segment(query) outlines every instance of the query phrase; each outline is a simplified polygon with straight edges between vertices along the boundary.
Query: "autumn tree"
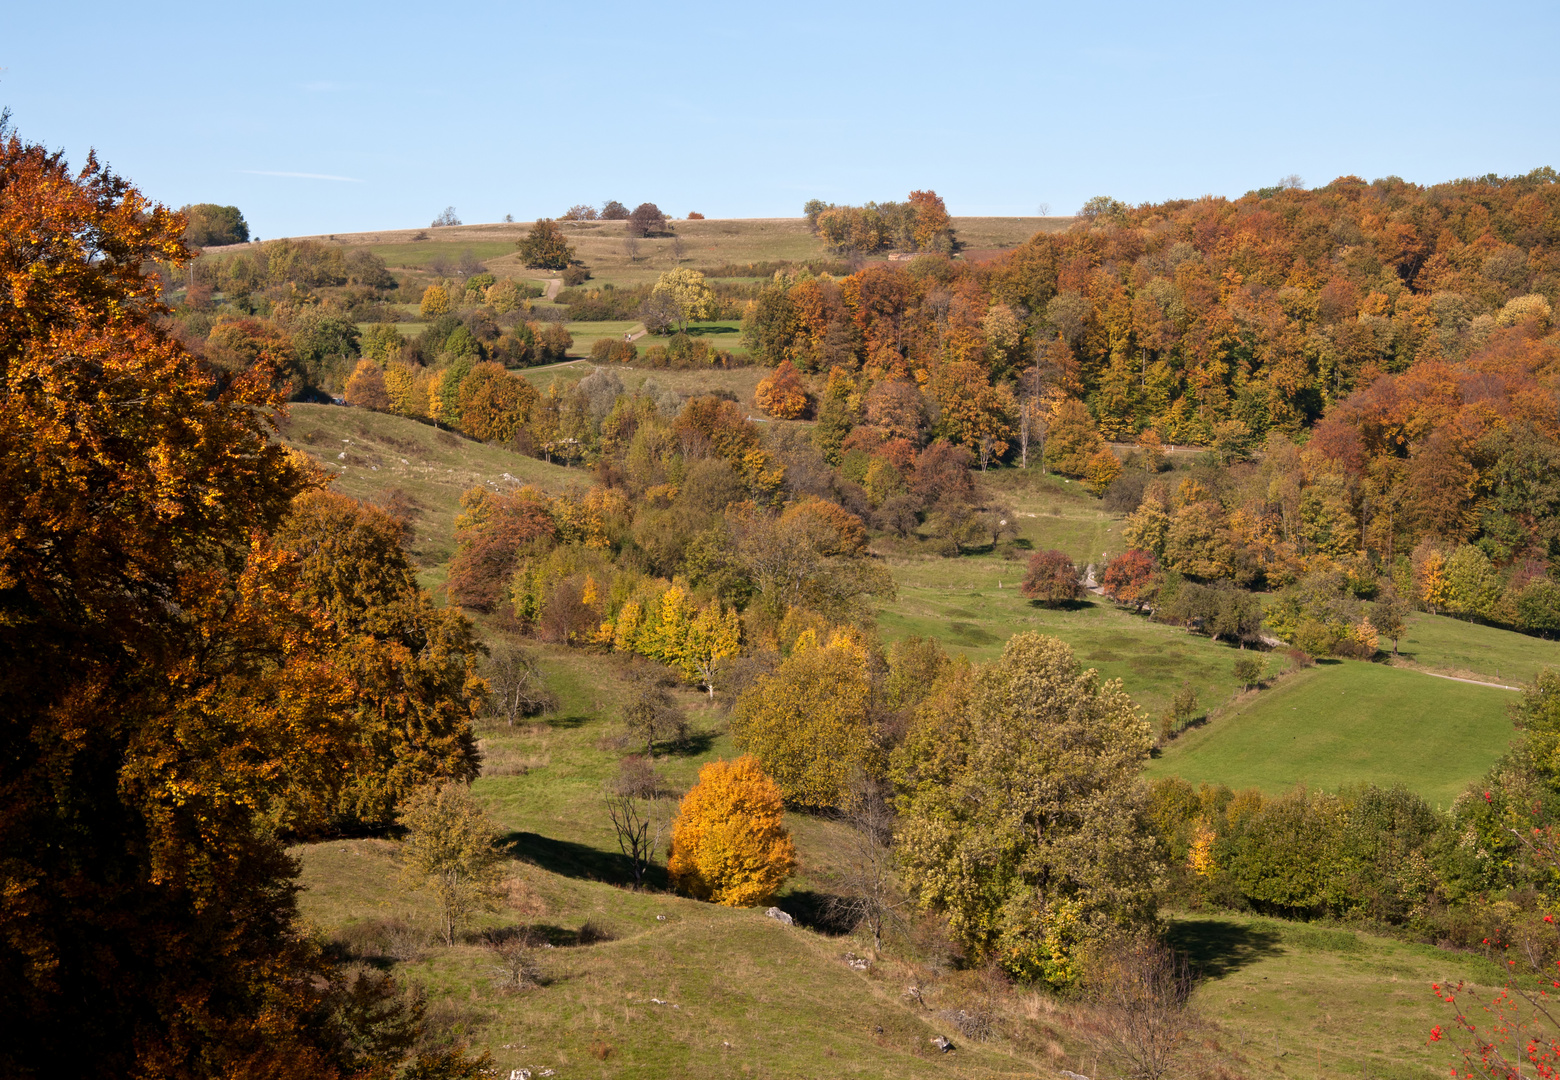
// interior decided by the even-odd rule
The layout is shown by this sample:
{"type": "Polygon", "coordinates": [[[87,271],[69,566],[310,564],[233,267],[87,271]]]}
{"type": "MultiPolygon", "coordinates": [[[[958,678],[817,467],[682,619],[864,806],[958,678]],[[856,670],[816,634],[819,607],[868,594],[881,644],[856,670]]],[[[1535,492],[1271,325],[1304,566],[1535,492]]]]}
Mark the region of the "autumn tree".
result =
{"type": "Polygon", "coordinates": [[[799,375],[790,361],[783,361],[771,375],[760,381],[755,391],[754,399],[759,408],[771,416],[780,419],[795,419],[803,416],[808,404],[808,395],[799,375]]]}
{"type": "Polygon", "coordinates": [[[1370,620],[1379,634],[1393,641],[1393,655],[1398,656],[1398,642],[1407,629],[1407,618],[1412,612],[1412,607],[1394,588],[1386,587],[1380,594],[1370,610],[1370,620]]]}
{"type": "Polygon", "coordinates": [[[755,758],[790,803],[818,808],[837,805],[853,772],[878,772],[870,722],[871,687],[863,648],[850,636],[841,634],[824,647],[798,648],[773,674],[762,676],[740,699],[730,727],[737,746],[755,758]]]}
{"type": "Polygon", "coordinates": [[[690,320],[710,319],[714,317],[716,306],[715,297],[702,272],[688,268],[677,268],[661,274],[652,288],[651,299],[662,298],[677,312],[676,324],[679,330],[685,331],[690,320]]]}
{"type": "MultiPolygon", "coordinates": [[[[0,537],[0,700],[0,857],[7,887],[0,891],[0,1003],[10,1024],[0,1055],[4,1075],[314,1076],[383,1073],[438,1064],[413,1047],[422,1024],[380,983],[338,976],[296,920],[294,862],[285,855],[286,805],[332,806],[353,758],[354,692],[335,662],[336,631],[300,585],[294,558],[267,540],[300,492],[318,483],[274,438],[270,418],[285,409],[286,373],[262,353],[241,373],[204,366],[172,337],[153,264],[184,266],[186,222],[90,158],[79,171],[40,145],[25,143],[0,121],[0,386],[0,537]],[[367,1017],[346,1007],[354,985],[387,1025],[404,1024],[407,1041],[374,1043],[367,1017]]],[[[440,1052],[439,1075],[475,1075],[475,1064],[440,1052]]]]}
{"type": "Polygon", "coordinates": [[[741,654],[741,616],[735,607],[726,608],[717,597],[709,601],[689,624],[686,637],[679,651],[680,666],[689,679],[696,679],[703,684],[712,701],[716,692],[716,674],[725,662],[741,654]]]}
{"type": "Polygon", "coordinates": [[[629,235],[635,237],[643,237],[665,231],[667,227],[667,216],[653,203],[646,202],[639,205],[627,216],[629,235]]]}
{"type": "Polygon", "coordinates": [[[1095,423],[1086,406],[1076,399],[1068,399],[1061,404],[1050,423],[1044,454],[1047,465],[1053,470],[1066,476],[1079,477],[1086,475],[1091,461],[1106,448],[1095,423]]]}
{"type": "Polygon", "coordinates": [[[698,783],[685,795],[672,828],[668,873],[675,888],[695,898],[734,907],[751,906],[768,899],[793,871],[796,860],[795,848],[784,825],[780,791],[752,756],[743,756],[732,762],[716,761],[701,767],[698,783]]]}
{"type": "Polygon", "coordinates": [[[526,492],[511,496],[499,496],[479,487],[462,494],[463,515],[456,520],[457,552],[451,564],[447,585],[449,593],[457,602],[480,611],[491,611],[503,595],[516,565],[522,545],[540,542],[549,544],[555,534],[555,526],[544,504],[526,492]]]}
{"type": "Polygon", "coordinates": [[[1103,496],[1112,483],[1121,475],[1122,469],[1120,461],[1107,446],[1100,450],[1089,458],[1083,477],[1086,487],[1096,495],[1103,496]]]}
{"type": "Polygon", "coordinates": [[[544,218],[535,222],[527,236],[516,243],[522,263],[527,267],[562,271],[574,260],[574,250],[568,243],[561,230],[553,220],[544,218]]]}
{"type": "Polygon", "coordinates": [[[337,670],[349,678],[354,692],[354,760],[334,814],[338,822],[355,827],[389,825],[398,805],[418,786],[442,779],[474,780],[479,760],[471,728],[486,689],[475,669],[479,648],[472,625],[455,610],[435,606],[430,595],[421,590],[402,547],[403,526],[384,511],[332,492],[314,491],[299,495],[275,536],[277,547],[296,555],[299,580],[309,596],[332,620],[342,640],[333,656],[337,670]]]}
{"type": "Polygon", "coordinates": [[[430,321],[450,312],[451,308],[450,300],[447,290],[441,285],[429,285],[422,294],[419,310],[420,317],[425,321],[430,321]]]}
{"type": "Polygon", "coordinates": [[[1160,582],[1160,573],[1157,561],[1151,553],[1133,548],[1111,560],[1101,576],[1100,583],[1105,595],[1120,603],[1133,606],[1138,612],[1153,602],[1160,582]]]}
{"type": "Polygon", "coordinates": [[[603,220],[627,220],[629,216],[629,210],[624,204],[617,200],[608,200],[601,209],[599,217],[603,220]]]}
{"type": "Polygon", "coordinates": [[[345,388],[344,399],[349,405],[381,411],[388,409],[390,405],[390,398],[385,384],[383,368],[373,360],[365,358],[359,361],[345,388]]]}
{"type": "Polygon", "coordinates": [[[203,203],[183,206],[179,212],[184,215],[188,223],[185,236],[188,245],[197,248],[247,243],[250,238],[250,229],[238,207],[203,203]]]}
{"type": "Polygon", "coordinates": [[[400,854],[404,880],[411,887],[431,892],[438,906],[441,935],[449,947],[454,945],[461,928],[475,912],[495,907],[501,875],[501,856],[495,845],[500,831],[464,783],[451,781],[424,786],[410,797],[397,820],[406,833],[400,854]]]}
{"type": "Polygon", "coordinates": [[[1139,778],[1152,743],[1147,724],[1118,681],[1101,683],[1095,670],[1084,670],[1066,643],[1026,632],[1011,639],[999,660],[985,666],[952,668],[919,709],[903,744],[894,752],[893,771],[903,810],[896,840],[906,885],[919,903],[947,914],[950,927],[978,959],[990,957],[1019,977],[1065,986],[1076,984],[1089,943],[1154,923],[1160,867],[1144,820],[1139,778]]]}
{"type": "Polygon", "coordinates": [[[1042,550],[1032,554],[1020,590],[1026,596],[1052,608],[1078,599],[1082,594],[1081,575],[1069,556],[1059,550],[1042,550]]]}

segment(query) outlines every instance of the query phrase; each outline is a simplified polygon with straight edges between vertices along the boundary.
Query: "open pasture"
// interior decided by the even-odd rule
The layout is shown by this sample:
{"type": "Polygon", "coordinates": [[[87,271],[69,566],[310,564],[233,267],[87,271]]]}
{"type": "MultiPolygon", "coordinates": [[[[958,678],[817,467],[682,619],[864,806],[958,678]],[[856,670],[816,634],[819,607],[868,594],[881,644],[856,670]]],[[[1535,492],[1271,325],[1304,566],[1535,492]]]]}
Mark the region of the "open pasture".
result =
{"type": "Polygon", "coordinates": [[[1150,776],[1178,776],[1193,783],[1222,783],[1234,788],[1254,787],[1276,795],[1298,784],[1330,790],[1352,783],[1401,784],[1423,796],[1431,805],[1445,808],[1504,753],[1515,733],[1506,709],[1517,697],[1509,691],[1467,684],[1379,664],[1343,660],[1325,662],[1287,676],[1271,688],[1244,697],[1239,705],[1205,726],[1189,730],[1171,743],[1149,767],[1150,776]]]}

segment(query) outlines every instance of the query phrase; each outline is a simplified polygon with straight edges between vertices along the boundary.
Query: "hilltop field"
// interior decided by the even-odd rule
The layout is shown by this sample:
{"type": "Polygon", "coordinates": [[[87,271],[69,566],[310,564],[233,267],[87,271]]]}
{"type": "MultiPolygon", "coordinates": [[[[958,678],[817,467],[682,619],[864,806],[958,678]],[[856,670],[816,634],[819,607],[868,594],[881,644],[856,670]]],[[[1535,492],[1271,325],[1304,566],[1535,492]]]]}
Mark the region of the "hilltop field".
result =
{"type": "MultiPolygon", "coordinates": [[[[629,690],[621,666],[583,650],[536,645],[558,707],[530,723],[482,729],[483,775],[474,788],[503,827],[512,857],[505,909],[481,916],[477,925],[541,924],[557,947],[546,953],[543,988],[513,997],[492,989],[488,954],[475,942],[445,949],[431,939],[426,898],[399,888],[391,842],[349,839],[300,847],[306,916],[345,953],[377,959],[427,986],[440,1020],[490,1048],[502,1070],[554,1068],[559,1076],[1024,1076],[1066,1069],[1092,1076],[1097,1065],[1068,1005],[992,985],[978,972],[914,961],[891,950],[864,972],[849,967],[846,954],[867,955],[870,942],[830,929],[825,915],[848,849],[848,829],[829,815],[789,814],[801,864],[775,901],[807,926],[785,928],[757,911],[715,908],[658,891],[634,893],[603,808],[602,791],[619,761],[617,712],[629,690]],[[952,1018],[961,1013],[986,1017],[986,1038],[963,1037],[952,1018]],[[951,1033],[959,1051],[941,1056],[928,1040],[951,1033]]],[[[1269,688],[1242,693],[1231,668],[1238,649],[1124,611],[1096,596],[1061,610],[1036,607],[1017,592],[1026,550],[1057,546],[1084,566],[1120,549],[1120,522],[1074,481],[1008,469],[991,476],[1019,528],[1011,552],[937,559],[896,540],[877,541],[898,590],[878,614],[882,637],[931,636],[977,660],[995,657],[1012,634],[1030,628],[1061,637],[1106,678],[1119,678],[1147,714],[1154,715],[1187,683],[1210,715],[1152,761],[1149,772],[1279,793],[1301,782],[1328,789],[1355,782],[1402,783],[1442,807],[1501,754],[1511,737],[1507,690],[1431,677],[1431,670],[1483,680],[1526,680],[1557,656],[1550,642],[1437,616],[1415,615],[1397,666],[1343,661],[1292,672],[1280,653],[1269,654],[1269,688]]],[[[1495,985],[1501,972],[1486,960],[1343,930],[1244,916],[1187,912],[1172,916],[1171,936],[1205,972],[1195,999],[1209,1020],[1200,1051],[1253,1077],[1324,1076],[1340,1068],[1385,1077],[1431,1077],[1445,1064],[1423,1033],[1445,1017],[1426,986],[1443,978],[1495,985]]],[[[555,491],[587,487],[589,473],[550,465],[402,418],[333,406],[295,405],[283,436],[336,474],[340,491],[377,502],[396,497],[414,506],[413,548],[426,586],[442,584],[460,492],[476,483],[500,490],[527,483],[555,491]]],[[[724,707],[687,688],[676,692],[692,723],[687,749],[657,759],[666,790],[653,811],[664,823],[704,762],[733,756],[724,707]]],[[[745,394],[744,370],[690,376],[627,370],[625,384],[650,378],[688,393],[719,384],[745,394]]],[[[540,385],[589,370],[579,363],[523,372],[540,385]]],[[[484,634],[498,641],[505,631],[484,621],[484,634]]]]}

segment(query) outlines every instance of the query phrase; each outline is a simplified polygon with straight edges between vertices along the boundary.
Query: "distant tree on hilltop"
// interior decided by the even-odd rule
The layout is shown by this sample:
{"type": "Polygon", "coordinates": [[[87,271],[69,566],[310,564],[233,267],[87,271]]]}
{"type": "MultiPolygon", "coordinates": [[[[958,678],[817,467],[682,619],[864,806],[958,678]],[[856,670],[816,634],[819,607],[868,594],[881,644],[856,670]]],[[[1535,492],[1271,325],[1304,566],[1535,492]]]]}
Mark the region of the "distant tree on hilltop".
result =
{"type": "Polygon", "coordinates": [[[212,204],[193,204],[180,208],[188,222],[185,235],[187,243],[196,247],[205,247],[244,243],[250,240],[250,228],[237,207],[212,204]]]}
{"type": "Polygon", "coordinates": [[[522,260],[527,267],[557,270],[564,270],[574,258],[574,249],[568,245],[561,231],[552,219],[541,219],[535,223],[526,238],[518,242],[517,246],[522,260]]]}
{"type": "Polygon", "coordinates": [[[626,205],[616,200],[609,200],[603,205],[599,217],[604,220],[627,220],[630,215],[626,205]]]}

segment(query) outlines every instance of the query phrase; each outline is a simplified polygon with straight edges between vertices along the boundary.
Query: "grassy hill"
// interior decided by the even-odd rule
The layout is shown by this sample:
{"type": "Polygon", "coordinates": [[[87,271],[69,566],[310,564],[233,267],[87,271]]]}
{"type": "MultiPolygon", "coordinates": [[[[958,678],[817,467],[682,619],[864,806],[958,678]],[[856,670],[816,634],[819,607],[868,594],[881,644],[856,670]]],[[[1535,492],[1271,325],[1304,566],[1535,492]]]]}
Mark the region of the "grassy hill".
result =
{"type": "MultiPolygon", "coordinates": [[[[605,813],[603,791],[626,750],[617,717],[630,689],[618,659],[558,647],[535,646],[560,707],[532,723],[481,730],[484,770],[474,789],[504,828],[510,857],[505,904],[476,918],[472,927],[537,926],[555,947],[541,951],[544,986],[519,994],[503,993],[493,982],[494,960],[473,935],[449,949],[434,940],[429,899],[400,883],[392,841],[357,839],[301,846],[304,915],[341,955],[387,967],[425,986],[437,1021],[492,1049],[501,1070],[553,1068],[560,1077],[1054,1076],[1062,1069],[1098,1076],[1099,1064],[1078,1032],[1075,1006],[956,967],[921,926],[863,973],[845,964],[845,953],[866,954],[867,942],[827,931],[826,908],[849,854],[844,825],[826,815],[790,814],[799,868],[776,900],[801,923],[789,929],[755,911],[728,911],[654,890],[635,893],[605,813]],[[984,1042],[957,1029],[959,1011],[989,1020],[992,1035],[984,1042]],[[928,1040],[947,1034],[960,1049],[942,1056],[928,1040]]],[[[1082,563],[1119,548],[1119,523],[1074,483],[1013,470],[987,475],[1009,506],[1020,542],[1007,553],[935,559],[900,541],[879,541],[899,589],[879,614],[884,638],[928,634],[975,658],[993,657],[1015,631],[1035,628],[1070,641],[1084,662],[1122,681],[1143,707],[1157,712],[1184,681],[1194,685],[1204,706],[1228,704],[1216,719],[1171,743],[1149,772],[1280,791],[1296,783],[1403,782],[1443,806],[1502,751],[1513,732],[1503,710],[1515,695],[1381,664],[1333,663],[1287,675],[1270,689],[1240,697],[1231,670],[1237,650],[1092,600],[1056,612],[1029,604],[1016,591],[1028,550],[1057,546],[1082,563]]],[[[1197,1042],[1208,1066],[1273,1080],[1337,1071],[1407,1079],[1439,1075],[1451,1060],[1424,1033],[1446,1018],[1427,983],[1461,978],[1494,985],[1502,974],[1490,961],[1343,930],[1234,915],[1172,913],[1171,938],[1195,959],[1204,977],[1193,997],[1207,1023],[1197,1042]]],[[[585,487],[590,476],[482,445],[413,421],[340,407],[295,406],[284,438],[328,464],[339,489],[363,499],[410,498],[419,513],[415,552],[433,583],[450,553],[459,493],[473,484],[585,487]]],[[[1405,663],[1523,677],[1550,658],[1552,644],[1440,617],[1417,616],[1404,643],[1405,663]]],[[[657,759],[666,794],[655,811],[666,821],[704,762],[734,755],[722,710],[688,689],[677,691],[693,729],[686,749],[657,759]]],[[[648,378],[694,391],[718,379],[742,397],[748,372],[682,373],[619,369],[629,386],[648,378]]],[[[576,362],[522,373],[540,385],[584,376],[591,365],[576,362]]]]}
{"type": "Polygon", "coordinates": [[[333,489],[358,499],[383,505],[392,498],[402,500],[412,511],[415,532],[409,551],[425,568],[446,562],[454,552],[453,530],[461,492],[481,483],[500,489],[530,484],[552,492],[590,485],[587,474],[546,463],[399,416],[331,405],[293,404],[280,433],[287,444],[314,457],[334,476],[333,489]]]}
{"type": "MultiPolygon", "coordinates": [[[[626,286],[653,281],[662,271],[678,266],[701,268],[771,261],[803,261],[830,257],[821,241],[810,232],[805,218],[679,220],[672,223],[676,236],[639,239],[632,254],[626,246],[626,221],[559,222],[579,260],[590,266],[595,282],[626,286]]],[[[443,260],[453,264],[467,250],[496,274],[540,281],[552,275],[524,268],[517,257],[514,244],[528,233],[532,223],[524,222],[323,235],[303,238],[353,248],[372,248],[398,276],[432,276],[434,266],[443,260]]],[[[985,257],[1024,242],[1037,232],[1063,230],[1073,221],[1071,217],[954,217],[951,224],[972,258],[985,257]]],[[[211,249],[216,256],[235,249],[211,249]]]]}
{"type": "MultiPolygon", "coordinates": [[[[867,954],[866,941],[800,925],[786,928],[755,911],[722,909],[656,891],[634,892],[606,820],[602,791],[622,752],[615,716],[627,690],[616,663],[543,645],[540,659],[561,699],[559,710],[535,723],[483,730],[484,774],[474,788],[505,829],[512,857],[503,908],[480,916],[474,926],[536,925],[556,947],[542,952],[543,986],[521,994],[504,994],[493,984],[493,960],[474,936],[448,949],[428,935],[433,912],[425,896],[400,886],[392,842],[360,839],[301,846],[305,917],[345,955],[364,956],[424,985],[435,1017],[491,1049],[501,1070],[554,1068],[561,1077],[1006,1077],[1098,1072],[1072,1006],[930,958],[915,959],[899,944],[864,973],[846,965],[845,953],[867,954]],[[961,1010],[991,1022],[992,1034],[985,1042],[962,1035],[951,1017],[961,1010]],[[938,1034],[951,1036],[959,1050],[943,1056],[928,1041],[938,1034]]],[[[1441,1051],[1424,1043],[1429,1025],[1446,1020],[1426,986],[1435,979],[1462,978],[1493,984],[1501,973],[1488,961],[1350,932],[1239,916],[1175,915],[1171,937],[1194,958],[1205,977],[1194,999],[1209,1022],[1200,1039],[1209,1061],[1254,1077],[1310,1076],[1317,1045],[1326,1047],[1326,1068],[1404,1078],[1430,1077],[1447,1064],[1441,1051]]],[[[792,814],[801,867],[776,902],[803,921],[817,917],[836,880],[844,827],[827,817],[792,814]]],[[[695,729],[688,751],[658,760],[668,794],[659,812],[667,816],[704,761],[732,754],[721,715],[690,690],[680,692],[695,729]]]]}

